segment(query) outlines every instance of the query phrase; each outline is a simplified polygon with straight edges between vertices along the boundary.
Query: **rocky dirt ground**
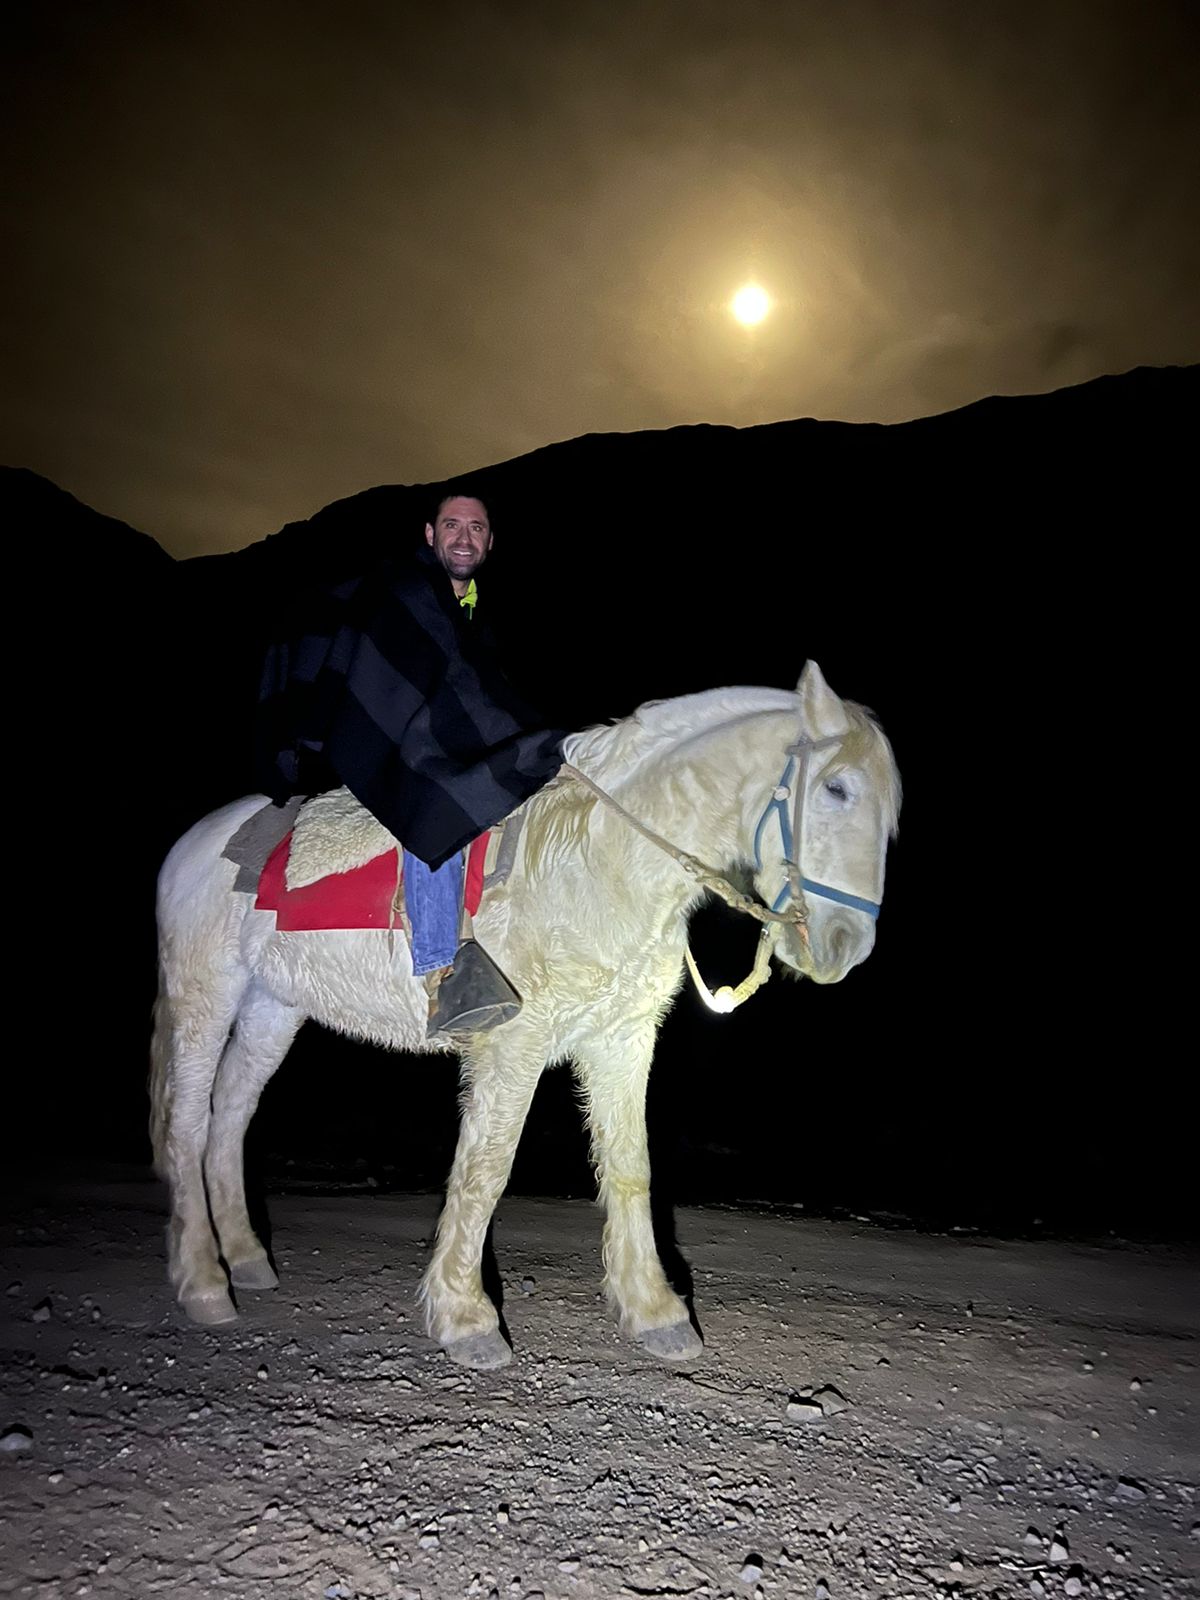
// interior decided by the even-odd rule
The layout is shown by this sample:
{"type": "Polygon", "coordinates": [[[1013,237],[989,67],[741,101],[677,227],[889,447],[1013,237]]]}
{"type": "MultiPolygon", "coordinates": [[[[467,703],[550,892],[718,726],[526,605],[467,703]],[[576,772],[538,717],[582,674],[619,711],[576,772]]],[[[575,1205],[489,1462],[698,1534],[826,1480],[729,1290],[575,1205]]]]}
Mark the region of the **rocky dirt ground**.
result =
{"type": "Polygon", "coordinates": [[[494,1243],[516,1360],[498,1374],[472,1375],[453,1367],[424,1338],[413,1301],[439,1205],[434,1195],[273,1195],[269,1204],[280,1290],[243,1299],[240,1323],[216,1332],[187,1326],[172,1303],[163,1272],[164,1193],[153,1183],[92,1176],[8,1193],[3,1231],[0,1433],[0,1595],[45,1597],[211,1596],[352,1600],[616,1600],[627,1595],[827,1600],[949,1596],[1181,1597],[1200,1593],[1200,1439],[1197,1432],[1197,1256],[1183,1248],[986,1241],[719,1208],[679,1211],[675,1225],[707,1347],[703,1360],[680,1370],[658,1364],[616,1334],[598,1290],[600,1214],[584,1202],[505,1200],[494,1243]]]}

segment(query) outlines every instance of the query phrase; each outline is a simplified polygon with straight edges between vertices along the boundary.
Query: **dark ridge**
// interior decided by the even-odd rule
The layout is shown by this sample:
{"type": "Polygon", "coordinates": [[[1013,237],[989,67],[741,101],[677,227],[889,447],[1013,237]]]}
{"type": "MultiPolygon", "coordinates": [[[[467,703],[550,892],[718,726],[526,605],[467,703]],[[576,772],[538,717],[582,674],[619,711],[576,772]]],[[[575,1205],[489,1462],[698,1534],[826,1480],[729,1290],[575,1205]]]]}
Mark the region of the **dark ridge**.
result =
{"type": "MultiPolygon", "coordinates": [[[[801,420],[744,429],[706,426],[572,439],[470,475],[492,505],[498,541],[482,585],[518,681],[554,722],[580,727],[656,698],[734,682],[790,685],[813,657],[837,692],[873,706],[894,742],[907,793],[874,955],[842,985],[817,993],[776,981],[733,1019],[713,1019],[685,992],[664,1028],[650,1094],[657,1182],[668,1195],[906,1213],[956,1226],[1196,1229],[1184,1068],[1172,1015],[1183,987],[1190,831],[1182,692],[1193,676],[1190,560],[1200,367],[1137,370],[1046,395],[993,398],[945,415],[887,427],[801,420]]],[[[165,849],[197,816],[252,787],[248,748],[262,642],[282,606],[420,535],[435,484],[369,488],[236,553],[173,562],[150,537],[88,508],[34,473],[0,473],[0,500],[32,610],[28,669],[38,691],[18,696],[17,743],[31,752],[39,841],[55,842],[21,889],[22,936],[70,967],[70,1032],[52,1073],[23,1070],[9,1118],[21,1148],[128,1157],[142,1154],[144,1058],[154,981],[153,883],[165,849]]],[[[453,1069],[356,1047],[311,1029],[267,1092],[253,1138],[264,1159],[437,1184],[454,1140],[453,1069]]],[[[588,1188],[586,1148],[565,1074],[541,1090],[513,1175],[517,1187],[572,1193],[588,1188]]],[[[696,953],[715,981],[737,981],[748,970],[755,933],[716,908],[697,917],[696,953]]]]}

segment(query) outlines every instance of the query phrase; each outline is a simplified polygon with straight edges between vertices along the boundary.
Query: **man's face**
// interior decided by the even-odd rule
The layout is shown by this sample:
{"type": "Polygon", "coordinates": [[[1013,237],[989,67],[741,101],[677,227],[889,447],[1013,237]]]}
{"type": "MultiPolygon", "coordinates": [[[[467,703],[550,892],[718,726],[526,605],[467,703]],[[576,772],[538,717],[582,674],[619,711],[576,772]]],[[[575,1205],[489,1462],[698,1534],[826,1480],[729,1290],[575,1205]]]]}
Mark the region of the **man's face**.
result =
{"type": "Polygon", "coordinates": [[[447,500],[438,510],[435,524],[426,524],[426,540],[456,587],[461,584],[464,588],[485,559],[492,546],[492,538],[487,511],[479,499],[463,496],[447,500]]]}

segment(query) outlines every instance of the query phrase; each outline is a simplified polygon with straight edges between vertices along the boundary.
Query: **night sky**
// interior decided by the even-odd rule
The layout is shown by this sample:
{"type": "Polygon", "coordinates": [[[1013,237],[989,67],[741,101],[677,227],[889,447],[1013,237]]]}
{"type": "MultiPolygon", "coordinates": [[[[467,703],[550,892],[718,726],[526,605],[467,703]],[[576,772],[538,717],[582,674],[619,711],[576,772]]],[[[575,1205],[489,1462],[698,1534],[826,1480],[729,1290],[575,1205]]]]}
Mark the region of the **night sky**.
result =
{"type": "Polygon", "coordinates": [[[702,3],[447,4],[435,6],[275,4],[54,4],[32,7],[6,38],[4,385],[0,459],[41,472],[89,503],[157,536],[176,556],[240,547],[370,484],[431,481],[588,432],[813,417],[891,422],[958,407],[988,394],[1050,391],[1107,372],[1200,359],[1198,12],[1192,4],[702,3]],[[729,297],[750,279],[770,293],[774,309],[753,332],[729,316],[729,297]]]}

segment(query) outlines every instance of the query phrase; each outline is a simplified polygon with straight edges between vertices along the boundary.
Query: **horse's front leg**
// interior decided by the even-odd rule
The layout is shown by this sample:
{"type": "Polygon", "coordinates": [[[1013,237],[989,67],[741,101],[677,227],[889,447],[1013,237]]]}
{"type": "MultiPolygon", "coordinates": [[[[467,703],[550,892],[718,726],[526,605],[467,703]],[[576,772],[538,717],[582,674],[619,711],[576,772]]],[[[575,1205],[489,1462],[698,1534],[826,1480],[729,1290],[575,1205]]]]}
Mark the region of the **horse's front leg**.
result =
{"type": "Polygon", "coordinates": [[[594,1161],[606,1215],[603,1249],[606,1295],[618,1313],[620,1326],[653,1355],[672,1361],[696,1359],[704,1345],[691,1324],[687,1307],[669,1284],[655,1245],[650,1202],[650,1171],[645,1114],[646,1090],[656,1031],[650,1026],[617,1042],[612,1035],[592,1041],[575,1052],[578,1076],[586,1098],[594,1161]]]}
{"type": "Polygon", "coordinates": [[[493,1034],[475,1036],[463,1059],[464,1097],[459,1137],[432,1259],[421,1288],[428,1331],[452,1359],[465,1366],[482,1369],[502,1366],[511,1360],[512,1351],[500,1333],[497,1310],[483,1290],[481,1269],[482,1253],[491,1216],[507,1184],[514,1154],[545,1059],[544,1046],[533,1042],[519,1017],[493,1034]]]}

